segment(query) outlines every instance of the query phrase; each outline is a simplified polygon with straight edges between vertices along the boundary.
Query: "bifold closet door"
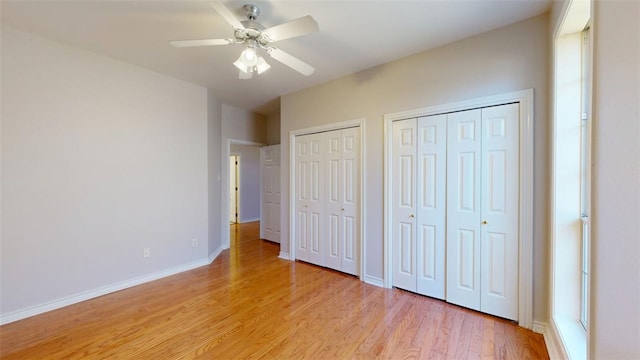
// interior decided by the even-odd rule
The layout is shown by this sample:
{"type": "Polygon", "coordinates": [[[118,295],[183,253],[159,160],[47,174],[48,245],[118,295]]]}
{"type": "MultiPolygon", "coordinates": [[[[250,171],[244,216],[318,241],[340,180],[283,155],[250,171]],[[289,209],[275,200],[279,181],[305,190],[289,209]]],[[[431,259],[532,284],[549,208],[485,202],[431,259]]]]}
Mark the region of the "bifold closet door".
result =
{"type": "Polygon", "coordinates": [[[517,320],[518,288],[518,249],[519,173],[519,104],[510,104],[449,114],[448,119],[447,166],[447,301],[466,307],[513,320],[517,320]]]}
{"type": "Polygon", "coordinates": [[[393,178],[392,194],[393,202],[392,226],[393,240],[393,285],[407,290],[442,299],[445,295],[445,236],[446,140],[446,115],[436,115],[393,122],[392,150],[393,178]]]}
{"type": "Polygon", "coordinates": [[[359,275],[360,229],[360,217],[359,213],[360,193],[360,128],[356,127],[307,135],[297,136],[295,142],[296,186],[295,203],[296,225],[296,259],[355,275],[359,275]]]}
{"type": "Polygon", "coordinates": [[[358,264],[360,223],[358,206],[360,194],[359,187],[360,180],[359,175],[359,165],[360,134],[359,127],[326,132],[327,154],[326,189],[327,200],[325,205],[327,234],[327,243],[325,261],[324,265],[330,268],[354,275],[359,273],[358,264]]]}
{"type": "Polygon", "coordinates": [[[393,177],[392,182],[392,245],[393,267],[393,286],[415,292],[417,287],[415,237],[416,239],[416,203],[417,199],[416,190],[416,163],[417,119],[395,121],[392,125],[393,136],[392,151],[392,171],[393,177]]]}
{"type": "Polygon", "coordinates": [[[324,210],[325,199],[323,175],[325,172],[323,148],[323,133],[296,137],[296,198],[296,258],[316,264],[321,264],[323,260],[323,242],[325,237],[324,210]]]}
{"type": "Polygon", "coordinates": [[[446,142],[447,118],[445,114],[418,118],[417,183],[417,227],[416,231],[417,271],[417,292],[422,294],[441,299],[445,298],[446,271],[445,266],[446,228],[445,229],[446,209],[446,142]]]}
{"type": "Polygon", "coordinates": [[[481,311],[498,316],[514,320],[518,320],[519,217],[519,104],[509,104],[482,109],[482,147],[481,234],[481,311]]]}
{"type": "Polygon", "coordinates": [[[476,109],[448,114],[447,169],[447,259],[447,301],[456,304],[480,311],[480,219],[481,145],[481,109],[476,109]]]}
{"type": "Polygon", "coordinates": [[[262,188],[262,206],[260,227],[261,229],[261,238],[280,243],[280,199],[281,195],[280,186],[280,145],[266,146],[261,148],[262,188]]]}

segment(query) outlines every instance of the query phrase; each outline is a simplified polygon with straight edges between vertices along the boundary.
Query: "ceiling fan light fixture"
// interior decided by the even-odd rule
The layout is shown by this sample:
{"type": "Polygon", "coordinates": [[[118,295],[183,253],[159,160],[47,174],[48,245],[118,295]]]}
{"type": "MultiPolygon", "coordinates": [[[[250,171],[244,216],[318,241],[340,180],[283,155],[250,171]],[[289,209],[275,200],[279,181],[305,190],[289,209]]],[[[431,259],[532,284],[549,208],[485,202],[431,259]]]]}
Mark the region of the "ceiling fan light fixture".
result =
{"type": "Polygon", "coordinates": [[[252,67],[251,67],[247,65],[242,61],[242,57],[239,57],[233,64],[241,71],[245,73],[253,72],[252,71],[252,67]]]}
{"type": "Polygon", "coordinates": [[[251,74],[254,72],[261,74],[267,70],[271,67],[264,59],[264,58],[258,55],[254,48],[248,47],[242,52],[237,60],[233,64],[240,70],[241,74],[240,78],[245,79],[251,78],[251,74]],[[250,76],[243,76],[243,74],[247,74],[250,76]]]}
{"type": "Polygon", "coordinates": [[[247,65],[252,66],[256,65],[258,56],[256,53],[255,49],[251,48],[252,47],[247,47],[241,54],[241,58],[243,62],[247,65]]]}
{"type": "Polygon", "coordinates": [[[257,62],[256,69],[258,74],[261,74],[267,70],[271,67],[264,59],[264,58],[259,56],[257,62]]]}

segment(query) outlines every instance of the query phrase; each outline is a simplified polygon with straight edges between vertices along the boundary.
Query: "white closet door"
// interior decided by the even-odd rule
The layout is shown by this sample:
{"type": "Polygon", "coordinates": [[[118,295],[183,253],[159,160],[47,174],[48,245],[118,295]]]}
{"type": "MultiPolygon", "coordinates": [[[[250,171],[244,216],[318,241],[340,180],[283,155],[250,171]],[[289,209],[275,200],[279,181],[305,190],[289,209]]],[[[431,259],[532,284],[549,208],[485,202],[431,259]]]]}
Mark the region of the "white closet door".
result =
{"type": "Polygon", "coordinates": [[[480,311],[480,225],[481,137],[481,110],[477,109],[448,114],[447,147],[447,267],[446,293],[447,301],[456,304],[480,311]]]}
{"type": "Polygon", "coordinates": [[[358,204],[359,200],[359,128],[354,128],[327,132],[325,140],[327,147],[326,161],[327,165],[326,176],[326,196],[327,200],[325,206],[326,217],[327,239],[326,254],[324,266],[344,272],[356,275],[358,274],[359,230],[358,204]]]}
{"type": "Polygon", "coordinates": [[[355,275],[359,275],[360,231],[360,217],[359,213],[360,191],[360,128],[341,129],[341,181],[339,182],[341,189],[341,197],[342,201],[340,222],[341,220],[341,247],[340,251],[341,257],[341,271],[355,275]]]}
{"type": "Polygon", "coordinates": [[[327,165],[327,169],[325,177],[326,188],[326,202],[325,207],[327,226],[326,237],[327,241],[325,261],[322,265],[337,270],[341,270],[341,255],[342,211],[342,202],[341,183],[343,175],[341,168],[341,132],[338,130],[325,133],[325,139],[327,146],[326,157],[327,165]]]}
{"type": "Polygon", "coordinates": [[[416,236],[417,293],[437,298],[444,299],[445,293],[445,237],[446,233],[445,224],[446,198],[446,142],[447,116],[443,114],[419,118],[417,122],[417,144],[418,148],[417,157],[417,210],[416,217],[417,221],[416,236]]]}
{"type": "Polygon", "coordinates": [[[417,120],[414,119],[393,122],[392,127],[393,134],[392,155],[393,177],[391,186],[392,190],[392,245],[393,267],[393,286],[415,292],[417,287],[415,238],[416,239],[416,177],[416,145],[417,139],[416,128],[417,120]]]}
{"type": "Polygon", "coordinates": [[[296,204],[297,215],[296,220],[297,244],[296,255],[298,259],[314,263],[321,264],[323,259],[322,244],[324,237],[324,190],[322,176],[324,172],[324,157],[321,151],[323,133],[296,137],[296,144],[297,149],[296,164],[297,185],[296,190],[297,199],[296,204]]]}
{"type": "Polygon", "coordinates": [[[261,148],[262,188],[262,193],[261,220],[260,224],[261,232],[261,238],[280,243],[280,145],[266,146],[261,148]]]}
{"type": "Polygon", "coordinates": [[[481,250],[482,263],[481,268],[481,311],[505,318],[516,320],[518,316],[518,231],[519,191],[519,104],[511,104],[482,109],[482,149],[481,250]]]}

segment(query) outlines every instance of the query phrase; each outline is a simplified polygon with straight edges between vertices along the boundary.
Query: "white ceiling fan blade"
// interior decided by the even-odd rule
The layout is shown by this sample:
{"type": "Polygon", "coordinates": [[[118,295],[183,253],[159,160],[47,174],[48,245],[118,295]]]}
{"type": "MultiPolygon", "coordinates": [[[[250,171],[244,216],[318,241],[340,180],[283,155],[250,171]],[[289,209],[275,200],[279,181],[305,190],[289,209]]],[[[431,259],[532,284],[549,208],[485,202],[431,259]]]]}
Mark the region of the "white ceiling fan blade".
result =
{"type": "Polygon", "coordinates": [[[169,42],[171,46],[178,47],[192,47],[202,46],[225,45],[230,45],[234,43],[234,41],[230,39],[205,39],[201,40],[178,40],[169,42]]]}
{"type": "Polygon", "coordinates": [[[267,53],[273,58],[288,66],[306,76],[313,74],[315,70],[315,68],[295,57],[279,49],[275,48],[270,48],[270,51],[267,53]]]}
{"type": "Polygon", "coordinates": [[[233,28],[238,29],[246,29],[242,24],[236,17],[225,5],[220,2],[214,2],[210,4],[233,28]]]}
{"type": "Polygon", "coordinates": [[[316,21],[309,15],[303,17],[269,28],[262,32],[267,35],[272,42],[304,35],[319,31],[319,27],[316,21]]]}

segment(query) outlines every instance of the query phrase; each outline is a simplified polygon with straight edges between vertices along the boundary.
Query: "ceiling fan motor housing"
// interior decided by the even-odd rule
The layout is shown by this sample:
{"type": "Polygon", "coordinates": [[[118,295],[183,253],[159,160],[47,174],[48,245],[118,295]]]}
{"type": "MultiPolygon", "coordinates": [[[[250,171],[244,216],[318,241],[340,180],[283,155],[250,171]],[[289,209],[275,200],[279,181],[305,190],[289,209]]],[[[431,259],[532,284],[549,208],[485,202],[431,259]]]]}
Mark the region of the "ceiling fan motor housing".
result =
{"type": "Polygon", "coordinates": [[[247,4],[242,7],[246,16],[249,20],[256,20],[260,13],[260,9],[255,5],[251,4],[247,4]]]}

